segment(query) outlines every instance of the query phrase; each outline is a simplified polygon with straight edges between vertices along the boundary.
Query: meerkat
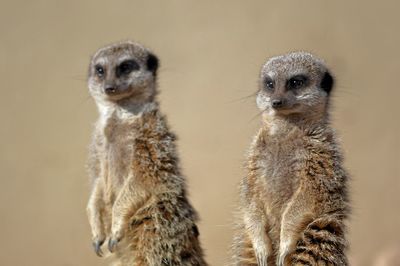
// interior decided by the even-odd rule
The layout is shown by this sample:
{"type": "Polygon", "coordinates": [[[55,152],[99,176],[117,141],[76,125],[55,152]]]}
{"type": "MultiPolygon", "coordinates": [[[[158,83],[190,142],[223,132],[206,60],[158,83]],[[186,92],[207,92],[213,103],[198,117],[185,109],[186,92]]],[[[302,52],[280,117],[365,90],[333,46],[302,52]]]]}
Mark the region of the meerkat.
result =
{"type": "Polygon", "coordinates": [[[92,58],[89,66],[88,85],[90,94],[94,99],[99,111],[99,118],[96,123],[89,153],[88,171],[92,181],[92,189],[87,208],[87,212],[92,233],[94,250],[97,255],[102,256],[102,246],[108,238],[108,248],[115,259],[115,265],[144,266],[171,265],[206,265],[198,238],[199,234],[196,224],[197,214],[187,198],[185,180],[181,172],[175,144],[176,138],[167,125],[165,116],[160,113],[156,96],[157,92],[156,79],[159,60],[152,52],[138,43],[129,41],[118,43],[99,49],[92,58]]]}
{"type": "Polygon", "coordinates": [[[329,121],[329,103],[334,80],[324,62],[311,54],[304,52],[294,52],[285,55],[274,57],[267,61],[262,68],[256,102],[262,113],[262,124],[251,145],[245,167],[247,173],[240,183],[240,217],[233,247],[234,265],[347,265],[346,250],[346,220],[350,212],[348,194],[348,176],[342,165],[342,156],[333,130],[329,121]]]}

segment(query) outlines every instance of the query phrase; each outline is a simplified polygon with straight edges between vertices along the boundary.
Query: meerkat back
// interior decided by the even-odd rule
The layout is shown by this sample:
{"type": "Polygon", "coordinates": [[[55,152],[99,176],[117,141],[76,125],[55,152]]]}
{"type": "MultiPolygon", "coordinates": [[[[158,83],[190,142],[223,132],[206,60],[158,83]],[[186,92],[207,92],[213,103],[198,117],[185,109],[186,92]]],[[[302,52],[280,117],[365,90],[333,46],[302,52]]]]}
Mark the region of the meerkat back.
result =
{"type": "Polygon", "coordinates": [[[88,217],[92,232],[93,247],[97,255],[103,256],[102,246],[107,240],[109,253],[116,265],[126,266],[187,265],[206,265],[199,240],[199,232],[196,225],[197,215],[187,197],[185,180],[179,168],[179,160],[175,145],[176,137],[169,129],[165,116],[161,114],[157,100],[156,77],[158,66],[158,59],[154,54],[140,44],[128,41],[114,44],[98,50],[92,58],[89,68],[88,84],[90,93],[94,99],[99,111],[99,118],[95,126],[92,143],[90,147],[88,168],[92,181],[92,189],[87,208],[88,217]]]}
{"type": "Polygon", "coordinates": [[[257,97],[257,105],[262,112],[262,124],[249,149],[246,165],[247,173],[240,185],[241,195],[240,216],[233,248],[235,265],[347,265],[346,250],[346,220],[350,211],[347,186],[348,176],[342,165],[342,158],[334,132],[329,123],[329,103],[334,80],[323,61],[308,53],[302,52],[295,52],[269,59],[262,68],[257,97]]]}

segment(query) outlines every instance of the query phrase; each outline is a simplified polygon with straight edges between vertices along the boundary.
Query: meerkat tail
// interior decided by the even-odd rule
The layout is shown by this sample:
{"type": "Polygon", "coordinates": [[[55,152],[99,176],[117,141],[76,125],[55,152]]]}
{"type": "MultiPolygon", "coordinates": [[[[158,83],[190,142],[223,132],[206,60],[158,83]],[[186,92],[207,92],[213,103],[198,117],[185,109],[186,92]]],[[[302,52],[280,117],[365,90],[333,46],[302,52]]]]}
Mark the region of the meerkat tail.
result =
{"type": "Polygon", "coordinates": [[[345,254],[347,243],[344,235],[345,233],[345,226],[341,218],[333,216],[325,216],[317,219],[310,223],[303,232],[302,237],[298,242],[295,250],[290,257],[291,265],[341,265],[339,266],[348,265],[348,262],[345,254]]]}

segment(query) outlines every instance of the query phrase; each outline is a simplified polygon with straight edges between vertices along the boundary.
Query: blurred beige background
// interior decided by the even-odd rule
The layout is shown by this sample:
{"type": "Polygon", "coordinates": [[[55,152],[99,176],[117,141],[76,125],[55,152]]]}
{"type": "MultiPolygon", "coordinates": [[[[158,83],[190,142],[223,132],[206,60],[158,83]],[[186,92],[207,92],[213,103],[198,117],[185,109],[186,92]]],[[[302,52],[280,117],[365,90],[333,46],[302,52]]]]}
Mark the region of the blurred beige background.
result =
{"type": "Polygon", "coordinates": [[[89,188],[84,166],[92,127],[97,115],[95,105],[88,95],[85,78],[90,55],[98,48],[111,42],[127,39],[137,40],[154,50],[162,62],[159,77],[161,106],[174,130],[180,137],[179,146],[183,169],[188,179],[191,200],[202,217],[200,225],[202,242],[211,265],[225,265],[228,260],[228,250],[232,235],[231,226],[237,198],[237,184],[243,174],[241,167],[245,152],[259,124],[254,99],[245,97],[255,92],[260,65],[270,56],[301,49],[313,52],[325,59],[339,80],[333,99],[333,123],[341,136],[346,157],[346,165],[352,175],[352,194],[354,210],[350,228],[351,254],[353,265],[371,265],[377,255],[400,240],[400,125],[399,120],[400,22],[398,1],[197,1],[193,0],[147,1],[2,1],[0,5],[0,73],[1,80],[0,113],[0,236],[0,265],[61,265],[105,265],[104,261],[96,257],[91,248],[89,229],[85,209],[89,188]]]}

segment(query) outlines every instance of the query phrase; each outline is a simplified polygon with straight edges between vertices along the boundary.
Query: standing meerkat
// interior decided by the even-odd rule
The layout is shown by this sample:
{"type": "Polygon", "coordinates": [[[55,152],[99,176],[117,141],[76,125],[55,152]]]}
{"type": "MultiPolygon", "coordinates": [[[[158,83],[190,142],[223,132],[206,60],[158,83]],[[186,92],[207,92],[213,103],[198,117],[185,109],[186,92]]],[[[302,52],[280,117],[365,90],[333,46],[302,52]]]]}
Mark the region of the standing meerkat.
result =
{"type": "Polygon", "coordinates": [[[329,100],[334,81],[323,61],[308,53],[302,52],[296,52],[272,58],[261,69],[260,87],[257,97],[257,104],[262,113],[262,126],[254,138],[250,148],[246,165],[247,174],[240,184],[241,195],[240,218],[237,234],[234,241],[234,265],[347,265],[345,230],[345,221],[349,214],[349,202],[347,188],[348,177],[342,165],[342,158],[334,132],[329,123],[329,100]]]}
{"type": "Polygon", "coordinates": [[[94,250],[100,257],[102,253],[101,247],[107,238],[109,252],[115,253],[116,265],[143,266],[174,265],[206,265],[198,237],[199,233],[196,225],[197,215],[187,198],[185,180],[180,171],[175,142],[175,135],[169,130],[165,117],[161,114],[155,97],[157,93],[156,84],[156,74],[158,66],[158,58],[140,44],[128,41],[114,44],[98,50],[92,58],[90,65],[88,83],[89,90],[97,105],[100,116],[96,123],[91,146],[88,167],[92,182],[92,189],[87,211],[92,233],[94,250]]]}

